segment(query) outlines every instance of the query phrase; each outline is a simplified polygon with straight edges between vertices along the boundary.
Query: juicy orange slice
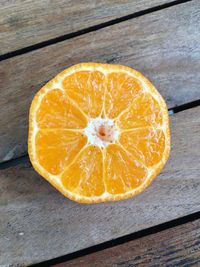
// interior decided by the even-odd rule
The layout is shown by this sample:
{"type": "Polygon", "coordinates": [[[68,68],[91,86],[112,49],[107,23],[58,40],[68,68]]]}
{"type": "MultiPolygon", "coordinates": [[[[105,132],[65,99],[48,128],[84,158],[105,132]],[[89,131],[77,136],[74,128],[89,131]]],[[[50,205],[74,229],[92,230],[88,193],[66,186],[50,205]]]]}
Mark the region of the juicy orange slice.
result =
{"type": "Polygon", "coordinates": [[[33,167],[39,173],[63,194],[74,201],[88,203],[111,201],[129,198],[144,190],[161,170],[168,159],[170,148],[170,138],[168,112],[164,100],[151,83],[140,73],[128,67],[116,65],[89,63],[82,63],[66,69],[45,85],[35,96],[30,109],[28,150],[33,167]]]}

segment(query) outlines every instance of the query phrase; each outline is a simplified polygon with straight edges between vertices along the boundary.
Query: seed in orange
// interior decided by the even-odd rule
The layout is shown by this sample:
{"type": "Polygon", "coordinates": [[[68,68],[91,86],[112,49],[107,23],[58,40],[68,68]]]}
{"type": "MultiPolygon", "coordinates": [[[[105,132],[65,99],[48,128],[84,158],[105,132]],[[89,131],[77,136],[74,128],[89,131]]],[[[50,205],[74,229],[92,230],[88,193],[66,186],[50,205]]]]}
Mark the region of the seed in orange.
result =
{"type": "Polygon", "coordinates": [[[90,63],[82,63],[66,69],[45,85],[35,96],[31,105],[29,119],[29,132],[28,149],[30,158],[35,170],[45,178],[63,194],[74,201],[88,203],[111,201],[129,198],[143,191],[161,170],[168,159],[170,148],[170,138],[168,112],[165,102],[153,85],[140,73],[128,67],[117,65],[90,63]]]}

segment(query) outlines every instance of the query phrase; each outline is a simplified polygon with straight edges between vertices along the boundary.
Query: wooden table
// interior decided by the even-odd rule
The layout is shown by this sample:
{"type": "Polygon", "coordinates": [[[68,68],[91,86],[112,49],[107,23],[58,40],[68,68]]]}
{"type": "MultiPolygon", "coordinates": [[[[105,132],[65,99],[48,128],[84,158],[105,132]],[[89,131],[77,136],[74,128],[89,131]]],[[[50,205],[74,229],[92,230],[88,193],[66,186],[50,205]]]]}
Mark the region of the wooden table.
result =
{"type": "Polygon", "coordinates": [[[68,0],[19,1],[0,0],[0,60],[0,75],[1,79],[0,94],[0,225],[0,266],[25,266],[34,264],[64,266],[200,266],[200,86],[200,1],[144,0],[121,1],[113,0],[92,1],[68,0]],[[42,85],[63,69],[76,63],[89,61],[113,63],[127,65],[137,69],[143,73],[153,82],[168,104],[170,116],[172,140],[172,148],[170,158],[165,168],[148,189],[137,197],[120,202],[88,205],[78,204],[65,198],[34,171],[27,156],[27,129],[28,111],[32,97],[42,85]]]}

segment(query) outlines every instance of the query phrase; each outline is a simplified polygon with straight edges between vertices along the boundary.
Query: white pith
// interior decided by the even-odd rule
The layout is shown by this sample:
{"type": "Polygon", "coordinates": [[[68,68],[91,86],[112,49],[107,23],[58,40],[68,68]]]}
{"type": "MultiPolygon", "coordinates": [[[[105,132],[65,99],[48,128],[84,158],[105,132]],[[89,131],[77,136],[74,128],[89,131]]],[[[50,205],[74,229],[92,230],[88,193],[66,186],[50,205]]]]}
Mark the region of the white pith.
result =
{"type": "Polygon", "coordinates": [[[116,127],[114,121],[111,119],[103,118],[97,117],[99,118],[91,119],[90,120],[88,124],[84,131],[84,133],[87,137],[90,144],[103,148],[112,143],[116,143],[114,142],[117,141],[119,136],[119,131],[116,127]],[[107,131],[110,131],[111,136],[110,140],[106,140],[106,136],[105,139],[105,140],[100,137],[98,133],[99,129],[103,126],[107,131]]]}

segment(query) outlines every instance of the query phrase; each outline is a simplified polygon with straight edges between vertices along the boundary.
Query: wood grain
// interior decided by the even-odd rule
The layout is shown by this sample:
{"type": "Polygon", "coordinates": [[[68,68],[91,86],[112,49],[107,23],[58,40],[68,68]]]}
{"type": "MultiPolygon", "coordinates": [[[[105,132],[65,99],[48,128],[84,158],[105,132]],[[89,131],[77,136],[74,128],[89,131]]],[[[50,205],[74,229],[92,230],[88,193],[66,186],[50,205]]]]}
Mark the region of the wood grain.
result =
{"type": "Polygon", "coordinates": [[[199,172],[200,166],[200,137],[199,133],[200,125],[200,106],[189,110],[178,113],[171,117],[172,147],[170,158],[166,166],[162,172],[155,180],[149,188],[135,198],[115,203],[110,203],[86,205],[73,202],[65,198],[33,170],[28,162],[21,163],[17,166],[2,170],[0,174],[0,255],[0,265],[5,266],[21,266],[43,261],[67,254],[73,252],[122,236],[184,216],[200,210],[200,176],[199,172]]]}
{"type": "Polygon", "coordinates": [[[155,6],[173,1],[168,0],[139,0],[141,1],[133,0],[134,1],[127,0],[123,1],[113,0],[112,1],[106,0],[95,1],[91,0],[84,1],[76,0],[53,0],[55,1],[47,0],[40,1],[40,0],[33,1],[27,0],[23,1],[21,0],[17,1],[1,0],[0,5],[0,54],[4,54],[28,46],[32,45],[73,32],[74,32],[114,19],[155,6]]]}
{"type": "Polygon", "coordinates": [[[163,266],[200,266],[200,219],[186,224],[179,226],[145,237],[108,249],[69,261],[54,265],[54,267],[77,267],[81,266],[86,267],[119,267],[128,267],[132,266],[136,267],[163,266]]]}
{"type": "Polygon", "coordinates": [[[65,68],[76,63],[89,61],[115,63],[127,65],[137,69],[149,77],[166,100],[168,107],[172,107],[195,100],[200,98],[199,82],[200,78],[200,51],[199,47],[200,33],[200,6],[198,0],[175,6],[115,25],[51,46],[1,62],[0,69],[0,75],[1,79],[0,92],[1,96],[0,101],[1,110],[0,117],[0,162],[15,158],[25,154],[27,150],[26,146],[29,108],[32,99],[34,95],[46,82],[52,78],[59,72],[65,68]]]}

